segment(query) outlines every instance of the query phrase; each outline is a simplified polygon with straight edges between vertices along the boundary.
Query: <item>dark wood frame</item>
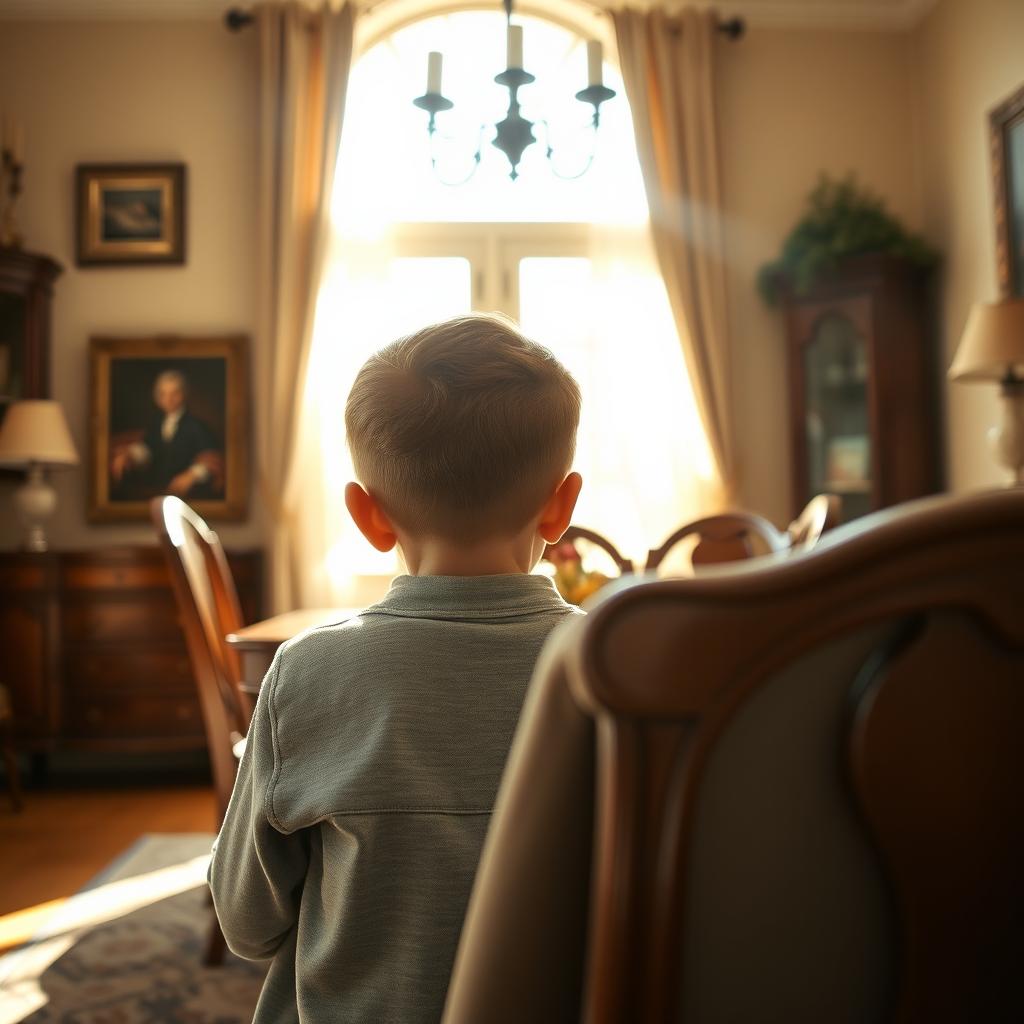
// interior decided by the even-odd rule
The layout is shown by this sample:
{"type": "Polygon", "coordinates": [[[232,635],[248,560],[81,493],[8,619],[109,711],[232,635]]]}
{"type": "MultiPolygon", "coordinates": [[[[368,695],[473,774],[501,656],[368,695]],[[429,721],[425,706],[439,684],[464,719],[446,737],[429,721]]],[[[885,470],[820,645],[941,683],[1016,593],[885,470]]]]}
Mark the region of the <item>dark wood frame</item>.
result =
{"type": "Polygon", "coordinates": [[[938,397],[931,317],[931,281],[927,271],[896,257],[874,254],[847,258],[836,274],[823,279],[808,294],[797,294],[791,287],[785,290],[783,300],[787,336],[790,416],[792,506],[795,517],[813,495],[808,477],[805,421],[806,399],[804,360],[805,347],[813,341],[817,324],[823,317],[838,312],[850,320],[864,337],[867,346],[869,419],[872,469],[870,509],[875,510],[939,491],[943,480],[937,419],[938,397]]]}
{"type": "Polygon", "coordinates": [[[90,337],[90,423],[89,518],[94,521],[147,520],[150,516],[149,499],[130,502],[111,502],[109,494],[109,466],[110,452],[109,423],[111,362],[118,358],[151,358],[155,359],[196,358],[222,356],[227,363],[227,407],[225,411],[225,458],[226,490],[223,500],[188,500],[200,516],[209,519],[243,519],[247,516],[250,421],[249,400],[248,338],[242,334],[218,337],[157,336],[146,338],[90,337]]]}
{"type": "MultiPolygon", "coordinates": [[[[50,397],[50,367],[51,303],[54,283],[63,271],[63,267],[47,256],[12,248],[0,248],[0,292],[23,297],[25,306],[25,327],[21,343],[24,374],[20,394],[0,394],[0,424],[3,419],[8,401],[50,397]]],[[[21,479],[24,475],[20,469],[0,468],[0,479],[21,479]]]]}
{"type": "MultiPolygon", "coordinates": [[[[1024,298],[1024,288],[1015,290],[1014,282],[1021,270],[1018,264],[1018,254],[1014,253],[1011,219],[1014,206],[1010,178],[1008,173],[1006,137],[1011,128],[1024,121],[1024,85],[1012,95],[989,112],[989,133],[997,250],[997,274],[1001,295],[1006,296],[1018,295],[1024,298]]],[[[1024,204],[1024,194],[1016,197],[1017,203],[1024,204]]],[[[1024,245],[1024,239],[1016,239],[1018,245],[1024,245]]]]}
{"type": "Polygon", "coordinates": [[[185,262],[185,229],[186,169],[183,163],[164,164],[84,164],[76,166],[76,261],[79,266],[102,265],[181,264],[185,262]],[[119,180],[133,180],[138,187],[158,187],[166,189],[165,236],[158,240],[142,240],[104,241],[99,237],[100,209],[98,190],[103,183],[119,180]]]}
{"type": "Polygon", "coordinates": [[[24,379],[22,393],[10,398],[48,398],[50,393],[50,304],[54,282],[64,269],[48,256],[26,252],[18,249],[2,248],[0,252],[0,291],[25,297],[25,334],[23,340],[24,379]]]}

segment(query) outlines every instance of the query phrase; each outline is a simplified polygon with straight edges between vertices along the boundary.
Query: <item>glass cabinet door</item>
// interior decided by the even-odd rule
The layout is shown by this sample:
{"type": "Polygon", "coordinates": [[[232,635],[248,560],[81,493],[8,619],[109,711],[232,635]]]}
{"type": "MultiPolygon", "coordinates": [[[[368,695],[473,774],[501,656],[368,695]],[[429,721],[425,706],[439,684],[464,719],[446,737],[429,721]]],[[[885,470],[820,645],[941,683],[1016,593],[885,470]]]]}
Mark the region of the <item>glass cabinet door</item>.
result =
{"type": "Polygon", "coordinates": [[[0,403],[5,403],[23,396],[23,352],[25,344],[26,322],[26,301],[25,296],[0,290],[0,403]]]}
{"type": "Polygon", "coordinates": [[[873,453],[871,449],[868,348],[864,336],[849,318],[833,310],[818,319],[803,354],[805,390],[804,424],[807,459],[808,498],[823,491],[842,495],[845,521],[864,514],[872,509],[873,453]]]}

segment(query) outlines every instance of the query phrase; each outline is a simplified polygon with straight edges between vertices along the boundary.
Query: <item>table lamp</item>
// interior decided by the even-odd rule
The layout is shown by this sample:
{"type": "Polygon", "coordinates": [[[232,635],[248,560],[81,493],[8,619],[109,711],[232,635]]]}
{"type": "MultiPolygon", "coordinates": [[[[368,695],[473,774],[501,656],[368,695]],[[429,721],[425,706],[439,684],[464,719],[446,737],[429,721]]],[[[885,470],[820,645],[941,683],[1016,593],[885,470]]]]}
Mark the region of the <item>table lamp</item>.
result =
{"type": "Polygon", "coordinates": [[[977,303],[972,310],[948,375],[951,380],[970,381],[996,381],[1000,382],[1001,422],[988,433],[999,463],[1010,469],[1016,484],[1024,484],[1024,298],[1009,298],[993,303],[977,303]]]}
{"type": "Polygon", "coordinates": [[[46,478],[45,468],[76,465],[79,461],[62,409],[57,402],[48,400],[26,400],[12,403],[8,408],[0,430],[0,464],[11,466],[25,466],[28,470],[27,480],[15,493],[15,500],[26,526],[25,549],[31,551],[46,551],[48,546],[42,522],[56,511],[57,494],[46,478]]]}

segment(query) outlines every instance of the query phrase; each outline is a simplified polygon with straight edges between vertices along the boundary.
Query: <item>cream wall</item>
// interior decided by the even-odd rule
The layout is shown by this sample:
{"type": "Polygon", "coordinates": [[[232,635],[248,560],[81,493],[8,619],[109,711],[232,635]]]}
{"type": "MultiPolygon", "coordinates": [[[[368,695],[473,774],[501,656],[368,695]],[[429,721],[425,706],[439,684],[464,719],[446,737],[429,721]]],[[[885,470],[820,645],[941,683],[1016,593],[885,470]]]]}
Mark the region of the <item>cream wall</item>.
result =
{"type": "MultiPolygon", "coordinates": [[[[215,20],[188,21],[0,22],[0,104],[27,124],[28,169],[19,215],[30,248],[51,254],[65,266],[54,301],[53,392],[64,405],[82,455],[87,456],[88,335],[252,331],[254,321],[255,57],[253,33],[230,34],[215,20]],[[77,269],[73,260],[73,167],[80,161],[174,161],[189,165],[188,262],[183,268],[77,269]]],[[[908,32],[749,27],[743,40],[720,45],[722,146],[734,360],[733,393],[741,458],[741,501],[784,523],[790,510],[785,345],[781,315],[763,305],[754,285],[758,266],[775,255],[821,169],[839,175],[851,170],[913,228],[923,228],[945,253],[944,366],[948,361],[972,301],[995,295],[994,245],[985,130],[985,111],[1024,81],[1024,4],[1017,0],[941,0],[923,22],[908,32]]],[[[1001,478],[988,453],[983,435],[995,416],[995,389],[960,386],[948,388],[950,485],[958,490],[995,482],[1001,478]]],[[[151,540],[148,525],[89,524],[85,517],[85,467],[55,476],[62,504],[51,531],[55,544],[63,548],[151,540]]],[[[259,544],[263,524],[255,501],[249,522],[218,526],[228,545],[259,544]]],[[[18,533],[10,512],[10,485],[0,481],[0,547],[14,547],[18,533]]]]}
{"type": "MultiPolygon", "coordinates": [[[[154,541],[149,524],[90,524],[86,518],[86,460],[88,456],[88,338],[92,333],[125,336],[159,333],[201,334],[254,331],[256,102],[255,42],[253,33],[231,34],[213,19],[188,21],[0,22],[0,105],[26,125],[26,172],[18,218],[29,249],[51,255],[66,268],[55,286],[51,359],[53,395],[64,405],[83,466],[53,475],[59,492],[59,510],[49,531],[53,545],[64,549],[154,541]],[[179,162],[188,165],[187,262],[183,267],[77,268],[74,263],[73,182],[77,162],[179,162]]],[[[248,522],[216,525],[226,545],[240,547],[260,544],[262,523],[254,502],[248,522]]],[[[11,484],[0,483],[0,548],[15,547],[19,535],[10,500],[11,484]]]]}
{"type": "Polygon", "coordinates": [[[920,226],[921,212],[911,133],[914,76],[912,41],[906,32],[758,28],[755,23],[740,42],[720,44],[720,118],[724,200],[727,218],[728,288],[734,366],[733,397],[740,455],[741,501],[783,525],[791,516],[786,345],[781,312],[764,305],[754,283],[759,265],[777,256],[782,241],[803,211],[805,199],[821,171],[840,177],[853,170],[859,182],[883,196],[890,210],[914,230],[920,226]]]}
{"type": "MultiPolygon", "coordinates": [[[[1024,85],[1024,2],[1020,0],[941,0],[914,33],[915,64],[919,71],[914,106],[920,141],[918,168],[925,228],[945,253],[943,302],[941,311],[943,366],[950,363],[972,303],[998,298],[993,203],[987,131],[989,110],[1024,85]]],[[[1008,475],[998,467],[988,449],[985,433],[997,420],[996,385],[947,384],[949,485],[957,491],[1004,484],[1008,475]]]]}

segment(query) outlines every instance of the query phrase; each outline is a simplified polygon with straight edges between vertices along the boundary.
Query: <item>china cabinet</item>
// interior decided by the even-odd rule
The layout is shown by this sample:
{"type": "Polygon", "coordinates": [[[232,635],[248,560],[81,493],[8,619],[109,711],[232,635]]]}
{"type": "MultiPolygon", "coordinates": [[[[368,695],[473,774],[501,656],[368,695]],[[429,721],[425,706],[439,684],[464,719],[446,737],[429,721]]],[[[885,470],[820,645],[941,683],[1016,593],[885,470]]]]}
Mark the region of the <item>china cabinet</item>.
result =
{"type": "Polygon", "coordinates": [[[50,390],[50,306],[54,282],[62,271],[62,267],[47,256],[30,253],[20,249],[0,248],[0,418],[8,403],[19,399],[48,397],[50,390]]]}
{"type": "Polygon", "coordinates": [[[864,256],[845,260],[840,270],[803,295],[785,288],[783,299],[788,339],[793,507],[795,515],[814,494],[828,491],[841,495],[846,521],[877,509],[937,491],[941,488],[940,454],[936,413],[937,377],[929,319],[928,275],[919,268],[890,256],[864,256]]]}

